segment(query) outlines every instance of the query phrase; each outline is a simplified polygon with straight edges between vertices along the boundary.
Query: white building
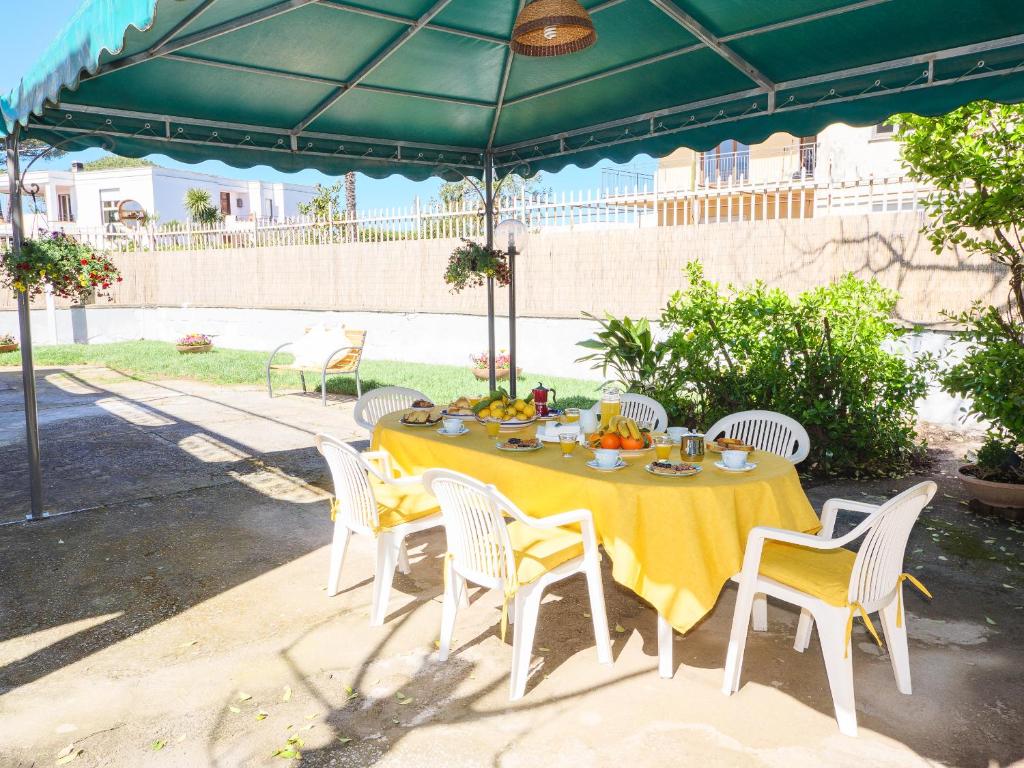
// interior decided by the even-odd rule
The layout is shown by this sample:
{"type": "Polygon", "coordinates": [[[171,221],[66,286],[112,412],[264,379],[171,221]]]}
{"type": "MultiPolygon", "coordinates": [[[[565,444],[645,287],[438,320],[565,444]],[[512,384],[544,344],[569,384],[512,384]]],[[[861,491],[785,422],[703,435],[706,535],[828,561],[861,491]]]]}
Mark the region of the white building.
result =
{"type": "MultiPolygon", "coordinates": [[[[95,229],[117,222],[118,205],[126,201],[134,201],[160,224],[187,220],[183,199],[188,188],[200,188],[209,192],[212,201],[229,222],[256,218],[274,220],[298,215],[298,205],[311,199],[316,193],[315,187],[277,182],[239,180],[189,171],[152,166],[89,171],[81,170],[81,164],[74,164],[71,171],[38,170],[27,173],[23,184],[30,193],[23,198],[27,230],[48,227],[95,229]]],[[[9,215],[7,194],[0,196],[0,220],[6,221],[9,215]]],[[[0,194],[8,190],[5,174],[0,180],[0,194]]]]}

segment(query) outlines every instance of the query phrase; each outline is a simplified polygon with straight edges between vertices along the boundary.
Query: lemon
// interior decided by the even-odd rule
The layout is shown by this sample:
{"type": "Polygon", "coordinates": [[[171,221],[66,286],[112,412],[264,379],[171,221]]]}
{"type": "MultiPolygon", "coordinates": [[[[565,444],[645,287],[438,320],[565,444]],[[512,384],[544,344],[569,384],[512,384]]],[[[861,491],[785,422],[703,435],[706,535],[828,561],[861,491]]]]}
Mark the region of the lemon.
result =
{"type": "Polygon", "coordinates": [[[526,403],[521,399],[516,399],[512,404],[516,411],[520,412],[524,411],[526,407],[526,403]]]}
{"type": "Polygon", "coordinates": [[[534,406],[530,404],[526,404],[522,412],[523,417],[528,419],[534,417],[536,413],[536,410],[534,406]]]}
{"type": "Polygon", "coordinates": [[[485,408],[480,411],[478,415],[481,419],[485,419],[491,417],[492,413],[490,408],[485,408]]]}

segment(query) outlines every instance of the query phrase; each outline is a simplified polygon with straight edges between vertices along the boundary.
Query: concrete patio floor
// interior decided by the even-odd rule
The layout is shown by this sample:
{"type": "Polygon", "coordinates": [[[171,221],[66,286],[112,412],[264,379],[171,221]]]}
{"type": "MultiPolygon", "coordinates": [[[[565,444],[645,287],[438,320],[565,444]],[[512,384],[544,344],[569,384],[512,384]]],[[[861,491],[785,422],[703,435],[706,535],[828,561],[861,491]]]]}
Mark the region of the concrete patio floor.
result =
{"type": "MultiPolygon", "coordinates": [[[[512,705],[507,698],[511,646],[498,638],[499,598],[479,593],[458,619],[455,654],[443,665],[433,656],[440,618],[442,534],[421,535],[411,542],[412,575],[397,576],[388,621],[382,629],[367,626],[374,554],[371,542],[356,540],[350,548],[341,594],[328,600],[324,592],[330,536],[326,470],[311,444],[316,430],[365,441],[351,419],[351,401],[334,400],[325,410],[316,399],[295,394],[269,400],[257,389],[229,389],[191,382],[139,382],[104,368],[41,371],[40,403],[48,504],[53,512],[81,511],[40,522],[0,525],[0,767],[53,765],[62,749],[73,746],[71,766],[261,766],[287,763],[273,753],[300,738],[303,766],[767,766],[1004,766],[1024,762],[1024,609],[1024,535],[1018,526],[969,513],[954,476],[960,436],[933,432],[935,467],[928,472],[942,487],[912,536],[907,563],[936,596],[930,603],[907,591],[914,696],[897,693],[888,660],[858,625],[853,648],[861,737],[844,738],[836,728],[817,636],[802,656],[791,649],[797,615],[778,604],[769,607],[769,632],[750,634],[741,692],[727,699],[719,690],[735,590],[728,586],[708,620],[675,642],[677,670],[672,681],[656,676],[655,613],[631,593],[613,583],[605,562],[605,587],[616,661],[610,667],[596,664],[584,582],[573,579],[551,590],[542,609],[527,697],[512,705]]],[[[18,521],[27,507],[18,372],[0,368],[0,522],[18,521]]],[[[921,479],[811,485],[808,491],[816,507],[831,496],[876,500],[921,479]]]]}

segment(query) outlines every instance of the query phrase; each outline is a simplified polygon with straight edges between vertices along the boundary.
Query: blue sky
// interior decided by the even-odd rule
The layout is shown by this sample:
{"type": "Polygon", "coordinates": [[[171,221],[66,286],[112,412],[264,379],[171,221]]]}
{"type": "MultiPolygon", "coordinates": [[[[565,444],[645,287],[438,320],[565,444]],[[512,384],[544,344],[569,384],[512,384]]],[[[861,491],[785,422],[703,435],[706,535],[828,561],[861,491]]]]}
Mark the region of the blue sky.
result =
{"type": "MultiPolygon", "coordinates": [[[[17,34],[6,34],[0,51],[0,92],[7,93],[15,85],[23,70],[36,58],[78,6],[81,0],[44,0],[34,3],[26,3],[21,0],[0,0],[0,18],[17,19],[17,34]]],[[[384,180],[376,180],[360,175],[357,182],[358,208],[404,207],[411,204],[416,196],[428,201],[434,195],[441,181],[412,182],[396,175],[384,180]]],[[[305,171],[294,174],[285,174],[262,165],[249,169],[238,169],[213,160],[191,166],[162,156],[151,156],[152,161],[164,166],[182,168],[234,178],[285,181],[304,184],[331,183],[334,179],[316,171],[305,171]]],[[[543,186],[552,188],[555,192],[598,188],[601,181],[601,168],[625,168],[638,167],[645,172],[652,172],[655,162],[647,156],[640,156],[633,166],[620,166],[610,163],[603,163],[590,169],[567,168],[557,174],[545,174],[543,186]]],[[[63,157],[48,164],[53,167],[64,169],[74,160],[92,159],[105,154],[99,150],[90,150],[63,157]]]]}

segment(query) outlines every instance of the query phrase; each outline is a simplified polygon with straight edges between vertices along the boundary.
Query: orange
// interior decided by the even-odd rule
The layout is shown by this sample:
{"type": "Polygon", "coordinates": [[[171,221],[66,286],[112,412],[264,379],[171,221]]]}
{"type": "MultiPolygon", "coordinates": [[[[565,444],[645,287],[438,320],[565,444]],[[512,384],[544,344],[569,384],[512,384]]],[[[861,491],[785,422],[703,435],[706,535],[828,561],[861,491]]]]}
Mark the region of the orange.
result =
{"type": "Polygon", "coordinates": [[[621,439],[621,448],[624,450],[639,450],[645,447],[642,439],[627,437],[621,439]]]}
{"type": "Polygon", "coordinates": [[[622,440],[618,435],[612,434],[606,434],[601,437],[600,444],[601,448],[608,449],[618,449],[622,447],[622,440]]]}

